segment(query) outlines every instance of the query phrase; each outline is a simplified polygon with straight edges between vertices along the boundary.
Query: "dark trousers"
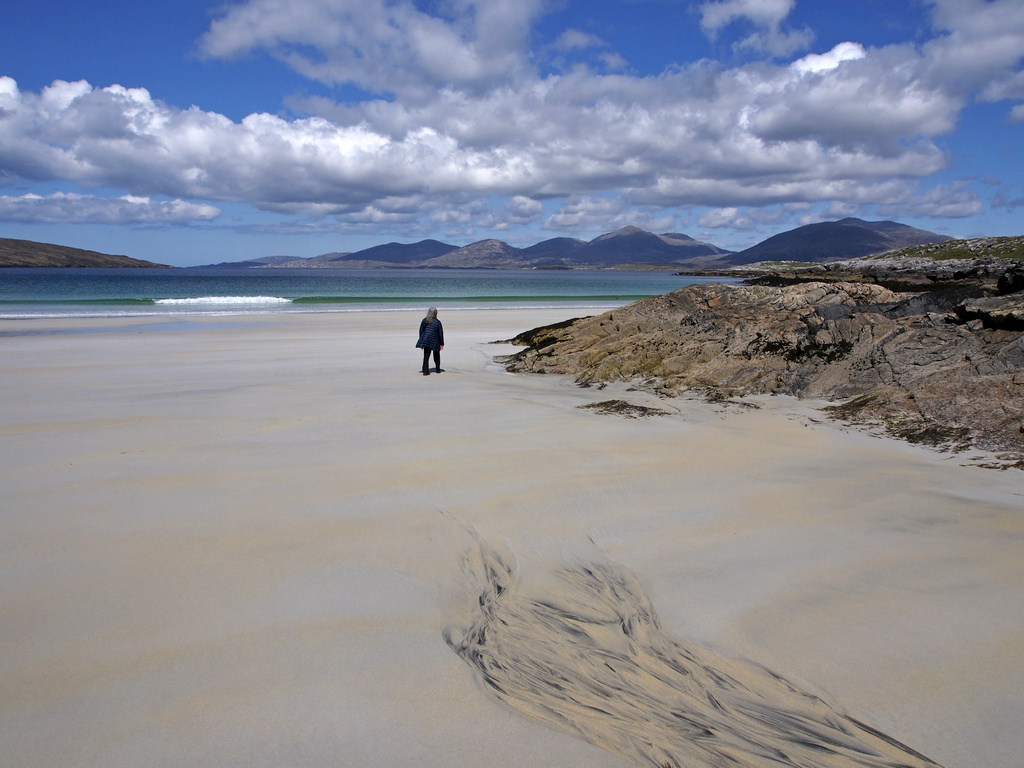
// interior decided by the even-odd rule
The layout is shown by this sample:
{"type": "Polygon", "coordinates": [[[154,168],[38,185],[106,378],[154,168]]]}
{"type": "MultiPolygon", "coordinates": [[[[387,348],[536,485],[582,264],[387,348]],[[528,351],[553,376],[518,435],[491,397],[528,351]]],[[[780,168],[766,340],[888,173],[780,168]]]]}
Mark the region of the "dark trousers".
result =
{"type": "Polygon", "coordinates": [[[440,373],[440,350],[431,350],[427,348],[423,348],[423,362],[422,369],[423,373],[428,373],[429,369],[428,364],[431,353],[433,354],[433,358],[436,370],[440,373]]]}

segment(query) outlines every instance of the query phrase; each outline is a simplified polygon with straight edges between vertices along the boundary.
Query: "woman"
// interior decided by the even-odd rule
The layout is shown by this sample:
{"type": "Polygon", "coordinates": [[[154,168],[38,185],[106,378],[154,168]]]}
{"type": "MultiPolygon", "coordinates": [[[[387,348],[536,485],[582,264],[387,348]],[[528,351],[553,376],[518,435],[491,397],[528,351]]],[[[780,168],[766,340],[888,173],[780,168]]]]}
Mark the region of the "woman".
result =
{"type": "Polygon", "coordinates": [[[419,332],[419,338],[415,347],[423,349],[423,360],[422,371],[423,375],[429,375],[430,371],[428,366],[429,358],[432,352],[437,374],[443,371],[440,366],[440,351],[444,346],[443,326],[437,316],[437,311],[436,307],[430,307],[425,317],[421,322],[419,332]]]}

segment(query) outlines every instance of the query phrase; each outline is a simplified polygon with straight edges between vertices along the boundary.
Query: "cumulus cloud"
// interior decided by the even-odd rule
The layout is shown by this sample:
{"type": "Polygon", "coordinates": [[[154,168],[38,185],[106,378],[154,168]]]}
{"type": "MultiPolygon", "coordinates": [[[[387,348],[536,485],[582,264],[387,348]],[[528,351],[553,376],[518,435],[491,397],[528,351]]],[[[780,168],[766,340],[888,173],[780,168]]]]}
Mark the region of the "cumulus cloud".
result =
{"type": "Polygon", "coordinates": [[[597,231],[613,230],[632,225],[656,232],[672,231],[676,226],[676,218],[657,212],[631,206],[627,200],[618,196],[601,196],[571,195],[564,204],[543,223],[544,229],[558,231],[583,233],[597,231]]]}
{"type": "Polygon", "coordinates": [[[220,217],[221,210],[211,205],[190,203],[179,199],[160,201],[128,195],[115,198],[107,198],[90,195],[57,192],[47,196],[28,194],[20,196],[0,195],[0,221],[31,223],[83,223],[122,224],[184,224],[200,221],[210,221],[220,217]]]}
{"type": "Polygon", "coordinates": [[[537,219],[543,214],[543,205],[538,201],[518,194],[506,202],[503,208],[507,217],[517,223],[527,223],[537,219]]]}
{"type": "Polygon", "coordinates": [[[830,51],[824,54],[810,54],[794,62],[790,67],[799,74],[820,73],[836,69],[842,63],[846,61],[853,61],[865,58],[866,52],[863,46],[854,42],[844,42],[837,45],[830,51]]]}
{"type": "Polygon", "coordinates": [[[353,83],[373,92],[398,92],[407,96],[442,83],[477,89],[508,80],[528,66],[525,42],[542,7],[542,0],[462,0],[438,5],[439,13],[421,11],[411,0],[291,0],[251,0],[239,5],[228,6],[200,41],[200,50],[209,57],[234,58],[255,51],[267,51],[307,77],[329,84],[353,83]]]}
{"type": "Polygon", "coordinates": [[[706,212],[699,218],[698,223],[700,227],[713,229],[722,228],[745,228],[739,224],[743,219],[740,214],[739,209],[734,207],[712,209],[706,212]]]}
{"type": "Polygon", "coordinates": [[[709,33],[716,34],[723,28],[738,19],[745,18],[760,26],[769,27],[778,27],[789,14],[795,4],[795,0],[717,0],[702,4],[698,8],[701,18],[701,26],[709,33]]]}
{"type": "Polygon", "coordinates": [[[764,208],[747,208],[742,211],[735,207],[719,208],[706,211],[698,220],[698,225],[706,229],[728,229],[746,232],[752,231],[765,224],[778,222],[803,205],[799,204],[795,206],[775,206],[764,208]]]}
{"type": "Polygon", "coordinates": [[[982,212],[982,203],[978,195],[967,187],[965,183],[961,182],[950,185],[940,185],[919,194],[908,194],[902,199],[897,198],[889,201],[878,208],[881,216],[896,216],[917,215],[944,218],[962,218],[976,215],[982,212]]]}
{"type": "MultiPolygon", "coordinates": [[[[571,231],[595,231],[644,220],[671,229],[667,208],[693,206],[717,208],[704,226],[713,227],[733,209],[800,203],[879,205],[923,215],[967,215],[980,204],[963,187],[924,194],[914,182],[949,167],[939,140],[953,131],[964,106],[976,97],[1017,98],[1021,90],[1018,67],[1024,47],[1024,6],[1013,0],[934,0],[938,36],[927,44],[866,48],[854,41],[786,63],[759,61],[731,67],[703,60],[655,75],[601,74],[582,66],[542,77],[532,66],[526,43],[541,0],[466,0],[438,5],[450,14],[426,13],[412,2],[361,0],[254,0],[226,8],[201,42],[207,56],[230,57],[265,50],[306,75],[329,83],[349,82],[392,95],[352,105],[310,100],[302,105],[315,116],[296,119],[257,113],[238,121],[199,108],[181,109],[162,103],[145,90],[57,81],[37,93],[21,91],[13,79],[0,77],[0,183],[24,180],[123,190],[138,198],[243,202],[267,211],[335,218],[346,227],[506,226],[542,220],[542,200],[562,200],[542,226],[571,231]]],[[[701,23],[710,35],[737,21],[784,33],[792,0],[725,0],[700,5],[701,23]]],[[[590,34],[570,29],[557,41],[562,50],[615,53],[590,34]]],[[[210,211],[185,213],[201,220],[210,211]]],[[[732,218],[736,227],[749,212],[732,218]]]]}
{"type": "Polygon", "coordinates": [[[782,25],[794,6],[796,0],[716,0],[698,5],[697,10],[701,18],[701,27],[708,36],[715,40],[723,29],[737,22],[744,22],[754,26],[755,31],[737,44],[737,47],[765,51],[775,56],[785,56],[807,47],[813,40],[813,33],[809,30],[785,30],[782,25]]]}
{"type": "Polygon", "coordinates": [[[618,54],[611,52],[603,52],[598,55],[598,59],[606,71],[611,72],[621,72],[629,69],[629,63],[625,58],[618,54]]]}
{"type": "Polygon", "coordinates": [[[602,48],[607,46],[606,42],[595,35],[575,28],[572,28],[565,31],[558,37],[553,45],[554,49],[567,51],[574,50],[596,48],[602,48]]]}
{"type": "MultiPolygon", "coordinates": [[[[926,75],[932,83],[944,82],[947,88],[956,88],[962,91],[978,91],[981,99],[996,101],[1007,99],[1024,99],[1024,76],[1019,69],[1024,56],[1024,5],[1018,0],[929,0],[934,7],[934,24],[941,34],[923,46],[930,66],[926,75]]],[[[1016,106],[1011,113],[1011,120],[1019,114],[1016,106]]]]}
{"type": "Polygon", "coordinates": [[[13,92],[0,125],[0,167],[19,178],[44,181],[63,179],[84,186],[123,188],[134,194],[210,200],[241,200],[268,210],[338,216],[366,215],[368,205],[379,212],[386,200],[414,200],[428,207],[476,195],[551,197],[596,193],[615,187],[640,205],[746,205],[827,198],[876,177],[926,177],[948,162],[932,140],[953,128],[960,102],[940,89],[925,88],[905,71],[874,58],[845,62],[833,69],[804,75],[785,67],[720,70],[698,65],[654,77],[598,76],[583,69],[477,95],[446,88],[424,105],[380,100],[323,117],[288,120],[268,114],[253,114],[238,122],[194,108],[183,111],[160,103],[143,90],[57,82],[37,94],[13,92]]]}

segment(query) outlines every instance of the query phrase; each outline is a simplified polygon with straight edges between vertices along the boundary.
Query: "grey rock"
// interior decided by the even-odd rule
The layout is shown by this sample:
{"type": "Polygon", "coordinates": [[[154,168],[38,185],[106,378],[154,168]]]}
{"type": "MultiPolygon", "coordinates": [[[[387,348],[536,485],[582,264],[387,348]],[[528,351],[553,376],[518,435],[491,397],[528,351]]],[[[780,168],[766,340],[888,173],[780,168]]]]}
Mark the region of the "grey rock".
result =
{"type": "Polygon", "coordinates": [[[1024,458],[1021,424],[1024,417],[1024,294],[978,298],[973,288],[914,295],[897,293],[873,283],[813,282],[787,286],[701,284],[627,305],[604,314],[530,331],[513,340],[527,348],[503,360],[510,371],[572,375],[580,385],[624,380],[667,397],[694,390],[714,399],[773,393],[836,402],[829,414],[851,422],[877,424],[896,437],[958,451],[973,447],[1001,452],[1014,461],[1024,458]]]}
{"type": "Polygon", "coordinates": [[[999,293],[1004,294],[1015,293],[1024,290],[1024,267],[1018,263],[1009,269],[1000,276],[997,282],[997,289],[999,293]]]}

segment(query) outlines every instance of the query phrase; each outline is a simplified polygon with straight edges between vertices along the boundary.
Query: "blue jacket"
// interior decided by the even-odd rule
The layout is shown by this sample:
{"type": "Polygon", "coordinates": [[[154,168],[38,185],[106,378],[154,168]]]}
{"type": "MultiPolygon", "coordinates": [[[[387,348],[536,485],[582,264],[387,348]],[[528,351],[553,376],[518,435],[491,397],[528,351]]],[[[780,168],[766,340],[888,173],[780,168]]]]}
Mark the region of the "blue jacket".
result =
{"type": "Polygon", "coordinates": [[[416,344],[416,348],[430,349],[438,352],[444,344],[443,328],[440,320],[435,318],[433,322],[428,325],[425,317],[420,324],[419,338],[416,344]]]}

